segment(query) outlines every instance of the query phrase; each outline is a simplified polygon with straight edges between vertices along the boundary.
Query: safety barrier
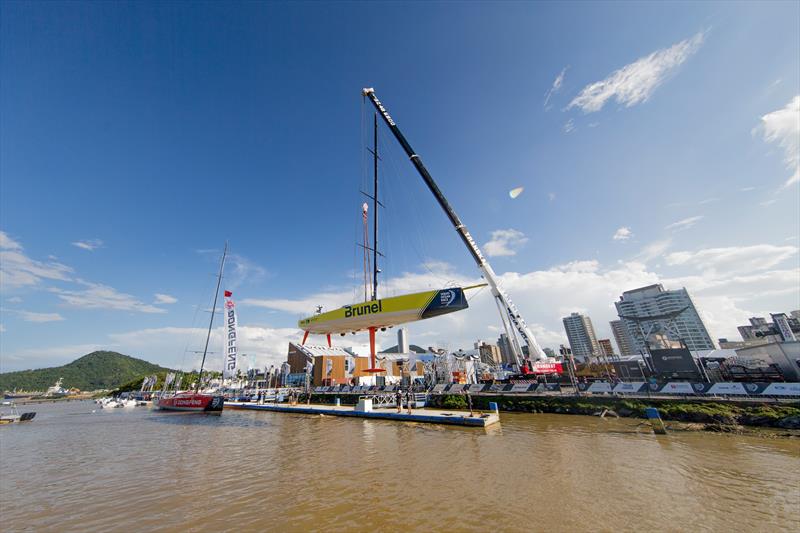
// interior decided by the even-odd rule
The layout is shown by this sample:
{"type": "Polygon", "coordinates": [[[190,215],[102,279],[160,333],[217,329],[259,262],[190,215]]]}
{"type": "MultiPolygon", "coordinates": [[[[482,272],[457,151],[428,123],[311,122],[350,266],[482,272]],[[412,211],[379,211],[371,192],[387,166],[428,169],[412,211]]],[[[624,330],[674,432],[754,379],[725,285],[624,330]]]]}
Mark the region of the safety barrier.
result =
{"type": "MultiPolygon", "coordinates": [[[[751,383],[729,382],[707,383],[677,382],[658,383],[638,382],[620,382],[614,383],[598,381],[578,384],[578,390],[583,393],[593,394],[638,395],[724,396],[800,397],[800,383],[766,382],[751,383]]],[[[561,392],[561,385],[557,383],[534,383],[518,382],[516,383],[481,384],[437,384],[429,392],[433,394],[496,393],[500,394],[561,392]]],[[[314,393],[343,393],[372,394],[389,393],[396,390],[396,386],[342,386],[314,387],[314,393]]]]}

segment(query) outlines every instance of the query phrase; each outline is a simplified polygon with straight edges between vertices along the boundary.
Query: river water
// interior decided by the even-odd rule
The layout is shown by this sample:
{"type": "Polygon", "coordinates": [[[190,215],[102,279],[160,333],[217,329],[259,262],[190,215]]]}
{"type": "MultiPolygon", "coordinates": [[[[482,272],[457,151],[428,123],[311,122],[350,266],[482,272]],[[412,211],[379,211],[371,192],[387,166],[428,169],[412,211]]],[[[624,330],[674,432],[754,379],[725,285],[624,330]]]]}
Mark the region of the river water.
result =
{"type": "Polygon", "coordinates": [[[591,417],[535,414],[502,414],[502,425],[486,430],[289,414],[227,410],[220,417],[161,413],[144,408],[100,410],[91,402],[61,402],[20,408],[39,412],[33,423],[0,427],[0,532],[23,531],[298,531],[325,530],[436,531],[455,530],[534,531],[774,531],[800,528],[800,440],[686,432],[656,438],[634,419],[607,420],[591,417]]]}

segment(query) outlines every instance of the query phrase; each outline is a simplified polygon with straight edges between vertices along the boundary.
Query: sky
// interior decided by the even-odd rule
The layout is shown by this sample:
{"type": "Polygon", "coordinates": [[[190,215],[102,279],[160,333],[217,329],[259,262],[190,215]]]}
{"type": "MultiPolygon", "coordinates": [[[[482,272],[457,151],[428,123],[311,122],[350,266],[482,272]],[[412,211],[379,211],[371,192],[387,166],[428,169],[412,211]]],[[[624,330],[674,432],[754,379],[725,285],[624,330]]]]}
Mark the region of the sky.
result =
{"type": "MultiPolygon", "coordinates": [[[[800,6],[797,2],[613,3],[407,3],[15,2],[0,2],[0,371],[60,365],[98,348],[113,350],[172,367],[197,368],[214,291],[215,271],[226,240],[231,252],[222,283],[236,298],[246,365],[258,367],[284,360],[288,342],[302,340],[296,322],[322,304],[327,311],[359,300],[362,189],[369,191],[372,110],[361,96],[361,88],[372,86],[501,277],[501,282],[544,347],[567,342],[560,319],[577,310],[591,316],[599,338],[608,338],[621,292],[653,283],[689,290],[713,338],[738,338],[736,328],[750,317],[800,309],[800,6]]],[[[381,124],[380,242],[381,296],[480,281],[476,264],[388,130],[381,124]]],[[[469,310],[409,325],[412,344],[469,349],[477,339],[495,341],[502,327],[488,290],[472,291],[469,310]]],[[[210,367],[221,368],[221,330],[214,329],[210,367]]],[[[366,334],[334,340],[342,346],[365,346],[366,334]]],[[[377,339],[383,348],[396,344],[392,330],[377,339]]]]}

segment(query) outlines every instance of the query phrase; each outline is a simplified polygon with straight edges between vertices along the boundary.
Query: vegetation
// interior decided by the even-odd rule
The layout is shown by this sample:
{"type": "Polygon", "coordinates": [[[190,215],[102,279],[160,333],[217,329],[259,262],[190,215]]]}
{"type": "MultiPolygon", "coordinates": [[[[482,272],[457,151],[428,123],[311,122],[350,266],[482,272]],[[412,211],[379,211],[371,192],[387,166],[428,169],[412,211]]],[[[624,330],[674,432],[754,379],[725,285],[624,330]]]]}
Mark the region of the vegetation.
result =
{"type": "Polygon", "coordinates": [[[139,387],[144,376],[155,374],[164,375],[169,369],[135,358],[112,351],[97,351],[86,355],[64,366],[4,373],[0,374],[0,391],[5,390],[43,391],[54,384],[59,378],[63,378],[62,386],[67,389],[72,388],[83,390],[112,389],[121,385],[138,380],[139,387]]]}
{"type": "MultiPolygon", "coordinates": [[[[521,396],[494,396],[472,395],[473,404],[476,409],[488,410],[490,402],[496,402],[501,411],[540,413],[594,415],[608,408],[623,417],[633,417],[644,418],[645,407],[657,407],[664,420],[727,426],[738,425],[794,429],[800,427],[800,401],[787,404],[769,404],[757,402],[715,402],[677,399],[663,400],[652,399],[646,400],[611,397],[588,397],[554,396],[543,397],[521,396]]],[[[432,406],[450,409],[462,409],[466,407],[465,396],[457,395],[430,396],[432,406]]]]}

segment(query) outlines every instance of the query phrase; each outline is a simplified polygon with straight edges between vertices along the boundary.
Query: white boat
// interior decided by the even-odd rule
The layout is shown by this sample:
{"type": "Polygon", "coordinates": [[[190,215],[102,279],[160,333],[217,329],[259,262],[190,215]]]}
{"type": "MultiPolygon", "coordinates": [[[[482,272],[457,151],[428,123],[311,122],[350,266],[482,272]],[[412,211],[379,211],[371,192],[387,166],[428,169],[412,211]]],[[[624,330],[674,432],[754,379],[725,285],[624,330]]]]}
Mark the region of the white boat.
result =
{"type": "Polygon", "coordinates": [[[28,412],[20,414],[17,410],[16,405],[12,402],[3,402],[2,405],[4,408],[8,408],[7,411],[0,411],[0,425],[31,421],[35,417],[36,413],[34,412],[28,412]]]}

